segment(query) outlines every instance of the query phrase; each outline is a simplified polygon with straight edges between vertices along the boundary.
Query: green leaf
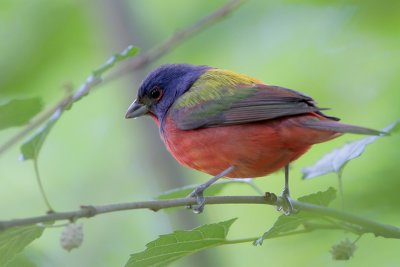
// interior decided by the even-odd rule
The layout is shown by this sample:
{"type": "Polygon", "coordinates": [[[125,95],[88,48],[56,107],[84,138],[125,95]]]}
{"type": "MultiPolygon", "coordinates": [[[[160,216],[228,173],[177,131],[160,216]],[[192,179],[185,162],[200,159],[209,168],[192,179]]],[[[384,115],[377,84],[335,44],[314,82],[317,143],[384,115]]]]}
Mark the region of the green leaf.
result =
{"type": "Polygon", "coordinates": [[[60,111],[56,113],[55,113],[51,119],[40,129],[26,142],[21,146],[21,158],[22,160],[26,160],[31,159],[36,160],[43,144],[45,139],[53,126],[60,117],[62,112],[60,111]]]}
{"type": "MultiPolygon", "coordinates": [[[[262,245],[263,241],[270,238],[279,237],[282,233],[286,233],[295,230],[306,222],[314,219],[319,218],[315,215],[300,211],[296,213],[289,216],[283,215],[279,216],[277,220],[272,227],[253,243],[255,245],[262,245]]],[[[336,190],[331,187],[323,192],[319,192],[304,196],[299,198],[299,201],[317,205],[326,206],[336,198],[336,190]]]]}
{"type": "Polygon", "coordinates": [[[42,102],[40,98],[28,98],[30,99],[12,100],[7,103],[0,106],[0,131],[7,128],[21,126],[29,122],[31,118],[32,118],[42,110],[43,106],[42,102]]]}
{"type": "Polygon", "coordinates": [[[304,196],[299,198],[298,201],[323,206],[328,206],[336,197],[336,191],[333,187],[329,187],[327,190],[322,192],[320,190],[319,192],[304,196]]]}
{"type": "MultiPolygon", "coordinates": [[[[243,183],[255,188],[255,186],[252,181],[252,179],[230,179],[214,183],[212,186],[208,187],[205,191],[205,196],[211,196],[219,194],[224,188],[230,185],[238,183],[243,183]]],[[[161,200],[167,199],[180,198],[187,197],[195,188],[199,186],[198,184],[194,185],[190,185],[164,192],[155,198],[161,200]]]]}
{"type": "Polygon", "coordinates": [[[19,253],[34,240],[38,238],[42,235],[44,228],[34,225],[30,226],[18,227],[8,229],[4,231],[0,231],[0,266],[4,266],[8,263],[19,253]]]}
{"type": "Polygon", "coordinates": [[[18,255],[5,266],[8,267],[37,267],[37,266],[34,262],[30,260],[30,258],[25,255],[23,254],[25,253],[19,253],[21,254],[16,254],[18,255]]]}
{"type": "Polygon", "coordinates": [[[165,266],[183,257],[208,248],[222,245],[227,243],[226,237],[230,227],[236,219],[236,218],[228,220],[219,223],[204,225],[192,230],[184,231],[180,230],[166,235],[162,235],[157,239],[147,244],[147,249],[138,253],[132,254],[125,267],[156,266],[165,266]]]}
{"type": "Polygon", "coordinates": [[[282,233],[288,232],[296,229],[301,225],[302,225],[305,221],[303,217],[296,214],[294,215],[290,215],[290,216],[283,215],[279,216],[272,227],[253,243],[255,245],[262,245],[263,241],[266,239],[277,237],[282,233]]]}
{"type": "MultiPolygon", "coordinates": [[[[360,140],[351,142],[339,148],[334,149],[333,151],[325,155],[312,166],[302,169],[303,179],[308,179],[326,174],[331,172],[340,173],[346,164],[351,160],[360,156],[365,150],[366,146],[374,142],[380,138],[385,135],[379,136],[370,136],[360,140]]],[[[396,126],[400,123],[400,119],[399,119],[382,130],[383,132],[392,133],[398,130],[396,126]]]]}

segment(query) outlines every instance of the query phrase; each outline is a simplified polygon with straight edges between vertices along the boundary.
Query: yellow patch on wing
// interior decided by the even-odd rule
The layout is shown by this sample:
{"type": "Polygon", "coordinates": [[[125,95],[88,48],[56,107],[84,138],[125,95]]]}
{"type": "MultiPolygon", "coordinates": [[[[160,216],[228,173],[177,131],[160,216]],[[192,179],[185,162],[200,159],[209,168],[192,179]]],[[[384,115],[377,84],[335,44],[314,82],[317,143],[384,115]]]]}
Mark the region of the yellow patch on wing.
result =
{"type": "Polygon", "coordinates": [[[176,101],[175,106],[177,108],[189,108],[197,105],[197,104],[232,96],[237,93],[238,88],[240,91],[239,85],[246,87],[247,84],[250,88],[258,84],[262,83],[261,81],[246,75],[240,74],[232,71],[220,69],[211,69],[204,73],[192,86],[187,92],[176,101]]]}
{"type": "MultiPolygon", "coordinates": [[[[263,82],[255,78],[242,74],[234,72],[229,70],[219,69],[212,69],[207,72],[200,77],[208,79],[207,78],[212,80],[216,78],[220,81],[223,80],[227,83],[231,83],[231,85],[246,84],[250,84],[261,83],[263,82]]],[[[224,85],[225,83],[220,82],[224,85]]]]}

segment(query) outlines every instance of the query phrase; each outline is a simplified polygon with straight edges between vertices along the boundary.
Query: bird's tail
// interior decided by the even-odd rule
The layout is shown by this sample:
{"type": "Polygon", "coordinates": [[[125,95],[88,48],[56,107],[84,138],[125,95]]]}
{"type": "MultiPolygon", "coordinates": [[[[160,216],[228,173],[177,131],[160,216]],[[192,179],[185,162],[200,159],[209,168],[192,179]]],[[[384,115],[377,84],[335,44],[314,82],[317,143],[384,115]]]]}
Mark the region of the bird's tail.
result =
{"type": "Polygon", "coordinates": [[[345,124],[340,123],[340,122],[328,120],[309,120],[302,123],[306,127],[314,129],[334,132],[341,133],[349,133],[367,135],[388,135],[388,133],[377,130],[372,129],[353,125],[345,124]]]}

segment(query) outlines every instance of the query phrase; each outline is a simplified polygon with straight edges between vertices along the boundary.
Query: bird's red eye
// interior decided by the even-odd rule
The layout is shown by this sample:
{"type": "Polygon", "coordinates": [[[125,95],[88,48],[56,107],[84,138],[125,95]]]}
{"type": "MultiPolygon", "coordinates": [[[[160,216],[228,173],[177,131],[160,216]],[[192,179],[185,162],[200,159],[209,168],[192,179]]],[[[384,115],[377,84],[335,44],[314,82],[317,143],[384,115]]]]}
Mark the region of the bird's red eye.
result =
{"type": "Polygon", "coordinates": [[[163,90],[159,87],[157,86],[153,88],[152,89],[149,94],[150,98],[156,101],[159,101],[161,98],[163,94],[163,90]]]}

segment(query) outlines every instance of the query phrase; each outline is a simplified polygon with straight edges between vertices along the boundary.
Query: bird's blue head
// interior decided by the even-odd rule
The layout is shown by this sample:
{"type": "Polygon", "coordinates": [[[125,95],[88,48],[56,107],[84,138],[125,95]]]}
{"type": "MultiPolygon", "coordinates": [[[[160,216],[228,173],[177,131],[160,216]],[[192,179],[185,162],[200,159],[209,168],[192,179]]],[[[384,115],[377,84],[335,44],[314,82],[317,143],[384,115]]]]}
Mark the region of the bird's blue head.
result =
{"type": "Polygon", "coordinates": [[[187,91],[199,77],[211,67],[205,66],[197,66],[186,64],[166,64],[168,65],[163,65],[150,73],[144,80],[140,86],[136,99],[129,107],[125,117],[128,118],[135,118],[144,115],[151,115],[156,117],[161,122],[174,101],[187,91]]]}

